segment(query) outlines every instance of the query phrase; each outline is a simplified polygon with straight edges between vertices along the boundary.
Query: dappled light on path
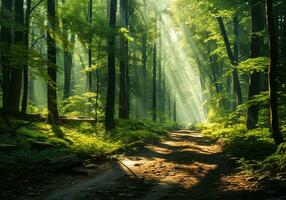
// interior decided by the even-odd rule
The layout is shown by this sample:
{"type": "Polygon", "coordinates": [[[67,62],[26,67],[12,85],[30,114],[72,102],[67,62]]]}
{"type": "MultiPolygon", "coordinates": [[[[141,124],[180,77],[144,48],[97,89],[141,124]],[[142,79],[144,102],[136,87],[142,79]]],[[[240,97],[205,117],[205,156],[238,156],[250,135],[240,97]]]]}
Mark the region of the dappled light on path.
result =
{"type": "Polygon", "coordinates": [[[160,144],[154,145],[147,145],[141,156],[128,156],[128,159],[121,160],[137,177],[147,179],[145,180],[160,182],[179,186],[186,189],[191,187],[200,182],[200,180],[213,170],[217,168],[216,162],[208,158],[209,155],[214,155],[218,156],[221,152],[220,146],[207,139],[200,134],[189,131],[183,131],[179,132],[171,133],[168,138],[164,139],[160,144]]]}
{"type": "Polygon", "coordinates": [[[93,199],[100,200],[112,200],[116,199],[123,200],[139,199],[144,200],[157,200],[200,199],[220,199],[224,198],[231,199],[238,194],[246,194],[257,191],[257,183],[248,179],[247,175],[237,174],[231,164],[227,161],[223,155],[221,143],[215,141],[206,137],[199,133],[186,130],[171,133],[160,142],[147,145],[136,152],[131,152],[126,155],[119,155],[113,163],[113,167],[104,173],[80,182],[61,191],[57,191],[45,199],[50,200],[66,199],[70,200],[74,199],[79,200],[93,199]]]}

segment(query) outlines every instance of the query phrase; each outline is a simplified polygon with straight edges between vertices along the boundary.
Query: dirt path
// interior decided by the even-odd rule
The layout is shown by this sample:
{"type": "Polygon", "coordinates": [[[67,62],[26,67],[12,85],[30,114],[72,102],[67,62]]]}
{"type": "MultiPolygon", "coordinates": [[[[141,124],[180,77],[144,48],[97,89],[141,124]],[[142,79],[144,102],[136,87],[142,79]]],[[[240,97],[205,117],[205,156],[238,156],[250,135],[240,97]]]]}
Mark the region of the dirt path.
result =
{"type": "Polygon", "coordinates": [[[155,145],[146,145],[143,150],[132,154],[118,157],[114,163],[112,169],[95,177],[80,181],[72,186],[53,192],[44,199],[48,200],[67,199],[84,200],[88,199],[103,200],[140,199],[144,200],[189,199],[269,199],[274,195],[262,193],[257,183],[251,178],[236,171],[233,162],[229,161],[223,156],[221,145],[218,143],[205,137],[199,133],[185,130],[170,133],[169,137],[155,145]]]}

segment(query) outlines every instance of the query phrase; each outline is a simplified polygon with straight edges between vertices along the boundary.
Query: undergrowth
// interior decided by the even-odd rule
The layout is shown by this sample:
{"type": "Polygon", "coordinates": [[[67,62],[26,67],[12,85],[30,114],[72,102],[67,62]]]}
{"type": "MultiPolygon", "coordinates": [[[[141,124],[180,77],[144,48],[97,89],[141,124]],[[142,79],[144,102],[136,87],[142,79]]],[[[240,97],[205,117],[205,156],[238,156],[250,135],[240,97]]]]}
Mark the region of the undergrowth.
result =
{"type": "MultiPolygon", "coordinates": [[[[105,132],[103,124],[94,125],[89,123],[84,122],[79,125],[52,126],[44,123],[34,123],[17,131],[15,137],[8,134],[1,135],[1,144],[12,144],[16,146],[11,149],[0,151],[0,169],[8,169],[12,166],[15,168],[29,167],[39,165],[44,165],[48,159],[49,160],[63,156],[74,155],[80,158],[84,159],[90,156],[102,156],[111,155],[120,152],[129,150],[133,146],[142,144],[149,141],[157,141],[170,130],[176,128],[177,124],[165,124],[163,125],[157,124],[147,121],[138,122],[129,120],[121,120],[117,122],[117,128],[112,132],[105,132]],[[53,147],[40,150],[31,148],[31,141],[37,141],[47,143],[53,147]]],[[[17,123],[26,123],[22,121],[17,123]]]]}
{"type": "MultiPolygon", "coordinates": [[[[217,123],[207,123],[205,124],[200,124],[197,128],[201,130],[203,134],[213,138],[218,139],[223,138],[225,145],[224,149],[226,154],[236,158],[240,168],[246,172],[254,174],[258,172],[261,173],[269,172],[272,174],[278,174],[286,171],[286,143],[281,144],[279,147],[276,147],[270,132],[268,128],[259,128],[249,131],[246,128],[244,124],[229,125],[217,123]]],[[[282,132],[286,133],[285,132],[285,127],[282,127],[282,132]]]]}

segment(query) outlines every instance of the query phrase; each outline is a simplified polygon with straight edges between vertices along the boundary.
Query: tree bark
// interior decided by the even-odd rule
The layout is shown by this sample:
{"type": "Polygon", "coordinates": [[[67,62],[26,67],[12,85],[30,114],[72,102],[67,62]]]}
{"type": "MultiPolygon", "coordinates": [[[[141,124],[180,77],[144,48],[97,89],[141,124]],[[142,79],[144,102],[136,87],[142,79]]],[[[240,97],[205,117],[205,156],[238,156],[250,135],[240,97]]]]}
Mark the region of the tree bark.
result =
{"type": "Polygon", "coordinates": [[[25,114],[27,109],[28,99],[29,81],[28,65],[29,53],[29,38],[30,24],[30,20],[31,0],[26,0],[26,11],[24,21],[24,47],[26,52],[25,59],[25,63],[23,67],[23,94],[21,112],[23,114],[25,114]]]}
{"type": "MultiPolygon", "coordinates": [[[[251,45],[251,58],[256,58],[261,56],[261,50],[263,39],[261,35],[260,37],[260,32],[262,32],[264,28],[264,23],[263,16],[264,18],[264,13],[262,13],[262,9],[261,5],[262,5],[259,0],[252,0],[251,5],[252,24],[251,45]]],[[[250,76],[248,100],[250,100],[256,95],[260,93],[261,77],[261,73],[259,72],[253,72],[250,76]]],[[[250,131],[251,130],[255,128],[258,121],[259,107],[258,105],[252,105],[248,108],[247,117],[247,127],[250,131]]]]}
{"type": "Polygon", "coordinates": [[[157,50],[156,43],[153,48],[153,92],[152,103],[153,101],[152,106],[152,117],[153,121],[156,121],[157,119],[157,50]]]}
{"type": "Polygon", "coordinates": [[[10,62],[10,58],[9,53],[11,49],[12,37],[11,23],[7,23],[7,22],[11,22],[12,6],[13,1],[7,0],[2,0],[1,3],[2,4],[1,9],[1,19],[2,17],[1,24],[1,41],[3,44],[3,49],[5,49],[5,51],[1,50],[1,61],[3,77],[2,85],[3,85],[3,95],[2,99],[3,117],[6,123],[8,122],[7,117],[7,105],[10,98],[9,99],[10,81],[10,73],[11,69],[10,62]]]}
{"type": "Polygon", "coordinates": [[[49,27],[47,31],[47,50],[48,64],[47,68],[48,76],[47,93],[48,107],[48,116],[47,123],[57,125],[61,123],[60,122],[58,111],[57,98],[57,82],[56,49],[55,35],[56,25],[56,1],[54,0],[48,0],[47,3],[47,13],[48,23],[49,27]]]}
{"type": "Polygon", "coordinates": [[[108,79],[107,94],[106,105],[105,126],[106,130],[111,130],[115,128],[114,114],[115,94],[115,35],[116,18],[117,4],[117,0],[111,0],[110,3],[110,11],[109,24],[111,31],[108,41],[108,79]]]}
{"type": "Polygon", "coordinates": [[[278,62],[277,61],[278,57],[277,52],[278,50],[276,34],[274,22],[273,9],[273,0],[266,0],[266,12],[269,35],[269,42],[270,62],[268,70],[269,91],[269,95],[270,101],[269,99],[270,119],[270,127],[275,144],[278,145],[285,141],[284,140],[280,131],[279,122],[278,108],[277,97],[277,81],[276,83],[277,75],[277,66],[278,62]]]}
{"type": "Polygon", "coordinates": [[[93,13],[92,14],[93,8],[92,10],[93,4],[93,0],[89,0],[89,7],[88,5],[89,11],[89,24],[90,28],[89,32],[90,36],[89,34],[88,55],[88,68],[89,66],[88,75],[88,92],[92,92],[93,90],[93,79],[92,74],[93,76],[92,65],[92,36],[93,38],[92,29],[93,13]]]}
{"type": "MultiPolygon", "coordinates": [[[[120,82],[119,84],[120,88],[119,95],[119,118],[126,119],[130,118],[129,117],[128,100],[128,96],[129,96],[127,88],[128,60],[128,41],[123,34],[121,34],[120,43],[120,82]]],[[[120,15],[121,27],[127,29],[128,27],[128,0],[120,0],[120,15]]]]}
{"type": "MultiPolygon", "coordinates": [[[[234,68],[232,73],[233,77],[233,85],[234,91],[236,95],[236,104],[238,105],[242,104],[242,95],[240,86],[240,82],[237,69],[236,68],[238,66],[238,62],[236,61],[233,53],[232,52],[230,44],[226,31],[223,21],[221,17],[218,17],[217,19],[219,23],[220,28],[222,36],[223,36],[224,41],[228,56],[231,62],[231,63],[235,68],[234,68]]],[[[236,21],[235,24],[237,24],[236,21]]]]}
{"type": "MultiPolygon", "coordinates": [[[[14,87],[13,88],[10,92],[10,97],[8,103],[8,108],[7,108],[9,113],[16,113],[20,112],[20,102],[22,85],[23,71],[23,65],[21,61],[17,60],[18,63],[11,67],[11,87],[14,87]]],[[[23,50],[24,44],[24,5],[24,1],[22,0],[19,0],[15,1],[15,17],[16,29],[14,33],[14,45],[15,47],[23,50]]]]}
{"type": "MultiPolygon", "coordinates": [[[[148,39],[147,32],[146,30],[143,31],[142,42],[142,55],[143,75],[143,88],[142,86],[143,94],[143,116],[146,120],[147,116],[147,108],[148,110],[147,101],[147,43],[148,39]]],[[[143,0],[143,6],[144,16],[146,19],[147,11],[147,5],[146,0],[143,0]]]]}
{"type": "MultiPolygon", "coordinates": [[[[70,45],[66,45],[64,51],[64,99],[66,99],[70,97],[71,95],[71,77],[72,73],[73,57],[73,48],[75,41],[75,35],[73,34],[72,33],[70,41],[70,45]],[[71,46],[71,48],[67,47],[70,46],[71,46]]],[[[69,42],[68,39],[68,34],[66,34],[67,37],[64,38],[69,42]]]]}
{"type": "Polygon", "coordinates": [[[173,111],[173,121],[176,122],[177,122],[177,108],[176,97],[174,97],[173,111]]]}

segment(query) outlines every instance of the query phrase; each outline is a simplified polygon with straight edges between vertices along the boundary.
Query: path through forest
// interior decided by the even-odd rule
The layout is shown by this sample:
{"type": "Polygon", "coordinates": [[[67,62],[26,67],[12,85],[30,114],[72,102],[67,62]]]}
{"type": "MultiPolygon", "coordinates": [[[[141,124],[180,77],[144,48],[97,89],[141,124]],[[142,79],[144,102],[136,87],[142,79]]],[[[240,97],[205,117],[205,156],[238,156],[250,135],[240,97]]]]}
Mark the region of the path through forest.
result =
{"type": "Polygon", "coordinates": [[[274,195],[263,192],[254,179],[243,174],[235,169],[234,162],[227,158],[222,152],[222,143],[210,139],[205,137],[199,133],[186,130],[182,130],[172,133],[158,144],[148,145],[138,152],[127,155],[117,157],[110,169],[92,178],[86,179],[64,188],[53,192],[45,198],[46,200],[67,199],[71,200],[92,199],[104,200],[121,199],[143,199],[141,200],[178,199],[268,199],[274,195]]]}

